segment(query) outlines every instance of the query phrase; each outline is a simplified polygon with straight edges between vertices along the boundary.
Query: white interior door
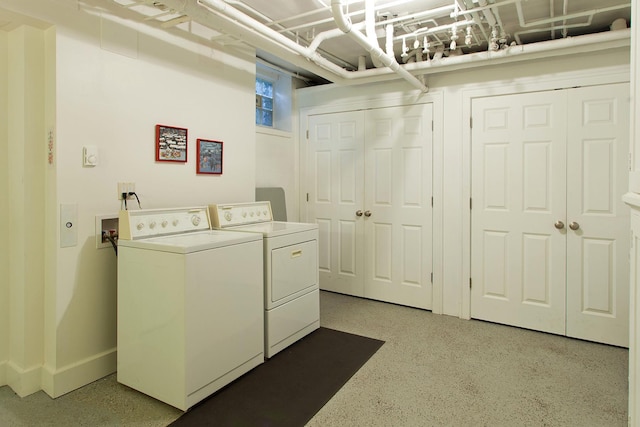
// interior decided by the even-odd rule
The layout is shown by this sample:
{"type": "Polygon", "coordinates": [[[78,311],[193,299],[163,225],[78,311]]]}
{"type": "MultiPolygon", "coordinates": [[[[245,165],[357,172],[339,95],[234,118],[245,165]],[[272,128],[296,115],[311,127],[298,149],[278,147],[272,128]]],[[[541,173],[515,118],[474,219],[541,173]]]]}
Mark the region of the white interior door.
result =
{"type": "Polygon", "coordinates": [[[628,180],[627,149],[629,123],[628,110],[628,83],[531,94],[520,94],[474,100],[472,106],[474,125],[472,131],[472,264],[471,317],[628,347],[629,245],[629,213],[622,200],[628,180]]]}
{"type": "Polygon", "coordinates": [[[308,198],[308,220],[317,222],[319,229],[319,254],[320,288],[327,290],[359,296],[364,296],[364,276],[362,242],[364,224],[361,217],[356,214],[363,207],[364,185],[364,114],[360,111],[309,116],[308,170],[307,187],[309,191],[308,198]]]}
{"type": "Polygon", "coordinates": [[[432,208],[431,204],[432,188],[432,106],[427,104],[374,109],[365,111],[366,143],[364,217],[365,231],[365,297],[426,309],[432,309],[432,208]]]}
{"type": "Polygon", "coordinates": [[[476,99],[472,100],[472,150],[471,271],[472,275],[471,302],[471,316],[475,318],[564,335],[565,327],[565,270],[566,248],[565,244],[566,190],[566,94],[554,91],[542,93],[520,94],[476,99]]]}
{"type": "Polygon", "coordinates": [[[617,84],[605,86],[571,89],[568,94],[568,121],[569,125],[567,171],[568,176],[567,213],[567,222],[574,227],[567,230],[567,316],[566,334],[573,337],[628,347],[629,332],[629,256],[630,234],[629,209],[622,201],[628,182],[629,84],[617,84]]]}

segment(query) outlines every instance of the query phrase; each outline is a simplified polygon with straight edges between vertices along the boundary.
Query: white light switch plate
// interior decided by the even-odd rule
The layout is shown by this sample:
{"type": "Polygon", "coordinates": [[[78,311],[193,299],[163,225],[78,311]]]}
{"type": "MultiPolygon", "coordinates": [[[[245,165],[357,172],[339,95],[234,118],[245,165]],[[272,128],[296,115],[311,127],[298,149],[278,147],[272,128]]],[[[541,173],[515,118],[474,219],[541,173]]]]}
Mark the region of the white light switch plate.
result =
{"type": "Polygon", "coordinates": [[[83,166],[96,166],[98,163],[98,151],[97,146],[93,145],[83,146],[83,166]]]}
{"type": "Polygon", "coordinates": [[[60,204],[60,248],[76,246],[77,244],[77,204],[60,204]]]}

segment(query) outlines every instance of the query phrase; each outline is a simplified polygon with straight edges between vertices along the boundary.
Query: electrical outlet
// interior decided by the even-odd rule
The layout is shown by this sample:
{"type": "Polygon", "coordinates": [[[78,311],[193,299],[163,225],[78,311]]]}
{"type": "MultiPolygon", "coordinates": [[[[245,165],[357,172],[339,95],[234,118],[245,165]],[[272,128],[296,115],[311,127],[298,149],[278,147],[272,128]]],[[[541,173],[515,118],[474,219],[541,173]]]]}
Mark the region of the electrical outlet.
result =
{"type": "MultiPolygon", "coordinates": [[[[123,200],[123,193],[126,194],[133,192],[135,192],[135,182],[118,182],[118,200],[123,200]]],[[[127,199],[130,199],[134,196],[127,196],[127,199]]]]}

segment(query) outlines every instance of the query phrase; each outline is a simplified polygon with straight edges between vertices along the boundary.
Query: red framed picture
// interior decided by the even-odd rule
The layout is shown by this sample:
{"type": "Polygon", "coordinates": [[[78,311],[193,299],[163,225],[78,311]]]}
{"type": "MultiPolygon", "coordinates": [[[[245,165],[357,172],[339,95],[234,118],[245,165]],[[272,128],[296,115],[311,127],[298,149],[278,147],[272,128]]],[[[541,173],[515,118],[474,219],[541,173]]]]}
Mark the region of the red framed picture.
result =
{"type": "Polygon", "coordinates": [[[197,174],[222,174],[223,168],[223,141],[218,141],[201,139],[197,139],[197,174]]]}
{"type": "Polygon", "coordinates": [[[187,162],[187,130],[188,129],[157,124],[156,127],[156,161],[183,162],[187,162]]]}

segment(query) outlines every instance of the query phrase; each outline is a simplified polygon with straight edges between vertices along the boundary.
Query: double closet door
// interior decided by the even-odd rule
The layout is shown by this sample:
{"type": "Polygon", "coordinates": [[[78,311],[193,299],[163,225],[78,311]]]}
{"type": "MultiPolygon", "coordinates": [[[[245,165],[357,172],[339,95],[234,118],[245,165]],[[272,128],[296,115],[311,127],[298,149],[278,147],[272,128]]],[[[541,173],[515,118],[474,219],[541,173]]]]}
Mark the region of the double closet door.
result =
{"type": "Polygon", "coordinates": [[[319,224],[320,289],[431,310],[432,302],[432,105],[423,104],[315,115],[310,116],[308,124],[307,175],[307,220],[319,224]]]}
{"type": "Polygon", "coordinates": [[[588,340],[628,347],[629,261],[629,212],[620,199],[628,187],[629,84],[609,85],[474,99],[472,103],[471,264],[471,317],[588,340]]]}

